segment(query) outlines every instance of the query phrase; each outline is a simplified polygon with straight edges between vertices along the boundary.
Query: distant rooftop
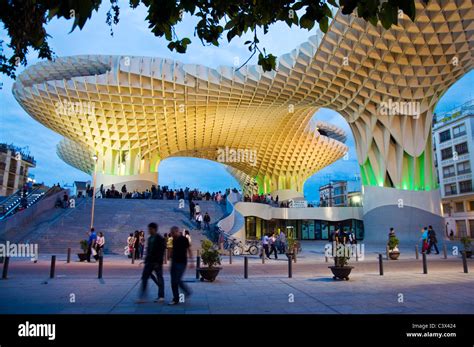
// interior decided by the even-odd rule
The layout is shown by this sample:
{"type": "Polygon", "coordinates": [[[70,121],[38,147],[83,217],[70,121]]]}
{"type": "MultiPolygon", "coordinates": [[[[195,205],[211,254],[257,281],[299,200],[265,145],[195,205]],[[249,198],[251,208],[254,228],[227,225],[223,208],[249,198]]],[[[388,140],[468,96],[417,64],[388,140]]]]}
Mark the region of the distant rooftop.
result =
{"type": "Polygon", "coordinates": [[[5,143],[0,143],[0,151],[2,152],[6,152],[9,150],[13,152],[15,154],[19,154],[21,155],[21,159],[30,163],[36,166],[36,162],[33,156],[31,156],[29,152],[28,147],[24,148],[5,143]]]}
{"type": "Polygon", "coordinates": [[[472,99],[463,104],[443,113],[436,114],[434,122],[434,128],[442,126],[448,122],[457,118],[468,115],[474,115],[474,99],[472,99]]]}

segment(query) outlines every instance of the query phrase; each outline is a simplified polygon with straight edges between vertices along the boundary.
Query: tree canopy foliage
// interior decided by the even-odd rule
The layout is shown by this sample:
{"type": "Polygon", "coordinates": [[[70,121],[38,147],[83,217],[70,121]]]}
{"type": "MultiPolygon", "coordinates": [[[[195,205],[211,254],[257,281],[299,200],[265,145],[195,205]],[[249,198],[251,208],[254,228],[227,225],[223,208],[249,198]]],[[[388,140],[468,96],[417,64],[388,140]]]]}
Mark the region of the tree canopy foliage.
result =
{"type": "MultiPolygon", "coordinates": [[[[310,30],[316,25],[324,32],[328,31],[329,22],[332,17],[330,6],[340,7],[343,14],[355,14],[376,26],[379,22],[386,29],[397,24],[401,11],[414,21],[416,12],[414,0],[193,0],[129,0],[129,5],[133,10],[142,4],[147,10],[146,20],[152,33],[158,37],[163,37],[169,42],[168,49],[184,54],[191,43],[191,38],[177,36],[175,29],[178,24],[191,16],[198,19],[194,34],[204,45],[218,46],[224,37],[228,41],[251,32],[252,39],[245,42],[250,52],[250,58],[258,53],[258,63],[265,72],[276,68],[276,57],[260,47],[257,33],[263,31],[264,35],[268,33],[272,24],[283,21],[290,27],[294,26],[310,30]]],[[[38,58],[53,59],[54,53],[48,43],[47,24],[55,18],[64,18],[72,22],[71,32],[77,28],[82,29],[102,4],[103,0],[0,0],[0,19],[10,39],[7,45],[10,54],[5,54],[4,43],[0,41],[0,72],[14,78],[16,69],[20,64],[27,65],[27,54],[30,49],[37,51],[38,58]]],[[[109,6],[105,21],[110,27],[113,36],[113,26],[119,24],[120,8],[118,0],[109,0],[105,6],[109,6]]]]}

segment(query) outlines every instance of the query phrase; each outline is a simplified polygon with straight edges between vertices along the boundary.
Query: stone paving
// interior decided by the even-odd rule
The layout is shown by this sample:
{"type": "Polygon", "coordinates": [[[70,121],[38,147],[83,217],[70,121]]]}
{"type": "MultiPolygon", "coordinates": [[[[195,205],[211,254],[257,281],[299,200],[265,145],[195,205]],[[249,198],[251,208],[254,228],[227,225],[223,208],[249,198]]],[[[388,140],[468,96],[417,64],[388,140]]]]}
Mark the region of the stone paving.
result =
{"type": "MultiPolygon", "coordinates": [[[[109,257],[104,261],[104,279],[97,279],[97,264],[73,262],[66,265],[64,255],[58,256],[55,279],[49,279],[49,259],[45,255],[35,264],[28,260],[12,259],[8,280],[0,280],[0,313],[81,313],[94,314],[98,313],[177,314],[248,314],[269,313],[334,314],[385,313],[474,314],[474,261],[469,259],[470,273],[464,274],[460,257],[449,256],[446,261],[442,256],[430,255],[428,275],[422,273],[421,261],[408,256],[398,261],[384,261],[385,275],[381,277],[378,272],[378,263],[373,255],[363,261],[351,263],[355,266],[350,281],[334,281],[318,247],[313,255],[308,247],[293,265],[293,278],[288,278],[288,262],[284,260],[268,260],[264,265],[255,257],[249,260],[249,279],[243,279],[243,257],[234,257],[231,266],[227,257],[223,258],[223,269],[217,280],[212,283],[196,281],[194,269],[188,269],[185,278],[194,293],[185,303],[175,306],[152,303],[157,288],[151,281],[149,287],[149,303],[136,304],[142,265],[138,262],[132,265],[129,260],[118,257],[109,257]]],[[[167,264],[165,271],[166,300],[172,299],[167,264]]]]}

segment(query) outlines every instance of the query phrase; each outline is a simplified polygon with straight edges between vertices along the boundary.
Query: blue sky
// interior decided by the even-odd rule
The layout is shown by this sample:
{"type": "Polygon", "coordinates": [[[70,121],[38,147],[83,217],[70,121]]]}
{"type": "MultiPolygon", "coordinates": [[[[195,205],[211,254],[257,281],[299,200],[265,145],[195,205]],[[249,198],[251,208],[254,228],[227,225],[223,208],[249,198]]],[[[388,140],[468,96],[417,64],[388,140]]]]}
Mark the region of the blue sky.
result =
{"type": "MultiPolygon", "coordinates": [[[[177,30],[178,36],[191,38],[193,42],[185,55],[173,53],[168,50],[166,41],[155,37],[151,34],[145,21],[146,13],[143,7],[132,10],[122,3],[119,26],[114,27],[114,37],[110,36],[109,28],[105,23],[105,14],[108,6],[103,6],[86,25],[82,31],[76,30],[70,34],[71,22],[64,20],[53,20],[47,27],[48,33],[52,36],[49,41],[52,49],[59,56],[86,54],[100,54],[148,56],[156,56],[180,60],[185,63],[195,63],[215,67],[222,65],[233,65],[236,57],[243,63],[250,55],[243,43],[247,38],[236,39],[229,44],[224,39],[219,47],[210,46],[204,47],[193,35],[193,27],[194,19],[186,20],[177,30]]],[[[22,147],[28,146],[31,153],[37,159],[37,166],[32,172],[37,180],[50,184],[57,183],[71,183],[75,180],[88,180],[89,176],[67,165],[57,157],[55,147],[62,137],[34,120],[18,105],[11,92],[13,80],[0,74],[3,87],[0,91],[0,142],[12,143],[22,147]]],[[[222,190],[230,186],[237,186],[237,182],[230,176],[222,165],[211,161],[189,158],[170,158],[163,161],[159,168],[159,179],[161,185],[197,187],[204,190],[222,190]]],[[[338,125],[349,134],[347,144],[350,148],[348,160],[341,160],[325,168],[308,179],[304,187],[305,194],[309,200],[317,199],[319,186],[331,179],[348,179],[353,189],[358,186],[357,176],[359,172],[352,134],[346,121],[336,112],[326,109],[321,109],[315,114],[315,118],[338,125]]],[[[316,32],[287,27],[282,24],[272,26],[268,35],[260,37],[262,47],[278,56],[292,50],[316,32]]],[[[473,98],[474,70],[453,85],[438,103],[437,111],[442,112],[473,98]]],[[[9,43],[5,30],[0,27],[0,38],[9,43]]],[[[33,64],[39,60],[31,53],[28,58],[29,64],[33,64]]],[[[22,66],[17,73],[23,71],[22,66]]]]}

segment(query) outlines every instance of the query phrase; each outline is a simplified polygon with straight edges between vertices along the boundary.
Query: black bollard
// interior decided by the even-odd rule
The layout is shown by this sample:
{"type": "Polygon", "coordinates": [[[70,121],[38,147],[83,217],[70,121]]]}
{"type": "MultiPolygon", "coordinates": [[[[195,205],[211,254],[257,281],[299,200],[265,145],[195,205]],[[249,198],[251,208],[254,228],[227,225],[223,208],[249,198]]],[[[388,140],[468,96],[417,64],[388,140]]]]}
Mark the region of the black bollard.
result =
{"type": "Polygon", "coordinates": [[[196,258],[196,279],[199,279],[200,277],[199,269],[200,267],[201,259],[199,255],[196,258]]]}
{"type": "Polygon", "coordinates": [[[229,264],[232,264],[232,249],[230,249],[229,252],[229,264]]]}
{"type": "Polygon", "coordinates": [[[4,258],[3,269],[2,275],[2,279],[7,279],[8,275],[9,259],[10,259],[8,256],[4,258]]]}
{"type": "Polygon", "coordinates": [[[428,273],[427,264],[426,253],[424,252],[422,253],[423,269],[423,273],[426,274],[428,273]]]}
{"type": "Polygon", "coordinates": [[[70,263],[71,257],[71,248],[68,248],[67,251],[67,263],[70,263]]]}
{"type": "Polygon", "coordinates": [[[244,278],[247,279],[248,277],[248,259],[246,255],[244,258],[244,278]]]}
{"type": "Polygon", "coordinates": [[[99,256],[99,262],[98,275],[98,279],[102,279],[103,271],[103,256],[101,256],[103,255],[99,256]]]}
{"type": "Polygon", "coordinates": [[[289,258],[288,259],[288,277],[291,278],[292,278],[292,261],[291,257],[289,258]]]}
{"type": "Polygon", "coordinates": [[[445,242],[443,245],[443,253],[444,259],[447,259],[447,248],[445,242]]]}
{"type": "Polygon", "coordinates": [[[415,252],[416,260],[420,259],[419,258],[419,256],[418,245],[415,245],[415,252]]]}
{"type": "Polygon", "coordinates": [[[51,260],[50,274],[50,278],[54,278],[55,276],[55,269],[56,259],[56,255],[52,255],[51,260]]]}
{"type": "Polygon", "coordinates": [[[462,254],[463,267],[464,273],[468,273],[468,266],[467,262],[466,251],[463,251],[462,254]]]}
{"type": "Polygon", "coordinates": [[[379,270],[380,276],[383,276],[384,275],[383,264],[383,258],[381,253],[379,253],[379,270]]]}
{"type": "Polygon", "coordinates": [[[132,257],[131,264],[134,264],[135,262],[135,248],[132,253],[132,257]]]}

